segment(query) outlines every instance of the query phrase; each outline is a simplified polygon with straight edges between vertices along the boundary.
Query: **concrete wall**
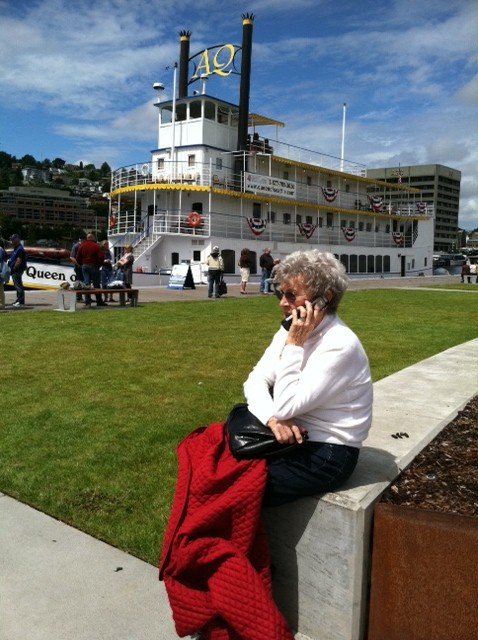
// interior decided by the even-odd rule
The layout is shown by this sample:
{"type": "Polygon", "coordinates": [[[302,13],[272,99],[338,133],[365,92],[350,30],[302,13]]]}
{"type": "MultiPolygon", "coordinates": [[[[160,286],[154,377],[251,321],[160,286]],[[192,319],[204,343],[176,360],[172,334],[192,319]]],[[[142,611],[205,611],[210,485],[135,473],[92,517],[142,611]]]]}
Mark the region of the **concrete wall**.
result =
{"type": "Polygon", "coordinates": [[[275,571],[273,576],[276,601],[293,629],[298,631],[297,640],[363,640],[367,617],[371,548],[372,509],[384,490],[413,459],[456,415],[478,391],[478,338],[443,352],[375,383],[374,417],[372,427],[353,476],[342,490],[316,498],[305,498],[290,505],[264,510],[275,571]],[[409,438],[394,439],[391,434],[406,432],[409,438]]]}

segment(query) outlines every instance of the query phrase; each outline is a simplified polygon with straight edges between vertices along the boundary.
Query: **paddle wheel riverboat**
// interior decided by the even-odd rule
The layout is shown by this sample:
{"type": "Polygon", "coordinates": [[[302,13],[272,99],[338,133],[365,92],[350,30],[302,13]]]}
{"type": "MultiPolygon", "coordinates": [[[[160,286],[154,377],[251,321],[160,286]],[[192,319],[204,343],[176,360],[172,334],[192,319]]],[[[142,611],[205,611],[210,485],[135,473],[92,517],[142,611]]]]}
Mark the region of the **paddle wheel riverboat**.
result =
{"type": "Polygon", "coordinates": [[[259,271],[258,260],[264,248],[269,247],[274,258],[280,258],[297,249],[307,250],[315,248],[333,253],[341,260],[352,277],[431,275],[433,264],[433,211],[422,200],[420,191],[402,183],[390,183],[367,178],[365,166],[279,141],[278,132],[285,126],[281,121],[249,112],[249,94],[253,16],[244,15],[242,47],[230,44],[210,48],[189,56],[190,32],[180,32],[179,83],[174,68],[172,100],[160,100],[163,85],[153,85],[158,91],[158,145],[148,161],[119,168],[112,173],[109,239],[118,255],[123,245],[134,245],[135,266],[144,272],[157,273],[183,261],[197,266],[197,275],[214,245],[220,246],[227,274],[239,276],[238,260],[241,249],[248,246],[255,262],[252,273],[259,271]],[[240,75],[240,105],[206,94],[206,80],[214,74],[226,80],[235,74],[240,75]],[[200,89],[189,95],[190,86],[197,82],[200,89]]]}

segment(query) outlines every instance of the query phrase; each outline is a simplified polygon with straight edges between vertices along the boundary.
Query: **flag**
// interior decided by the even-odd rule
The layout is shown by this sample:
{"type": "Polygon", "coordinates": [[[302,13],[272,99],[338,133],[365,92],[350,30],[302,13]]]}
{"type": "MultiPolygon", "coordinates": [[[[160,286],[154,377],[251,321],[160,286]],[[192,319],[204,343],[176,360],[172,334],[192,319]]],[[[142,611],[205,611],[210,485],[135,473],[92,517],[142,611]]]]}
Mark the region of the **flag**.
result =
{"type": "Polygon", "coordinates": [[[355,228],[351,227],[342,227],[342,231],[347,242],[351,242],[355,239],[356,233],[356,232],[355,228]]]}
{"type": "Polygon", "coordinates": [[[297,223],[299,228],[300,234],[304,236],[308,239],[310,239],[318,225],[316,223],[315,225],[310,223],[297,223]]]}
{"type": "Polygon", "coordinates": [[[425,202],[417,202],[416,205],[416,212],[421,215],[423,215],[427,213],[427,203],[425,202]]]}
{"type": "Polygon", "coordinates": [[[333,202],[336,198],[338,193],[338,189],[326,187],[321,187],[322,192],[324,197],[327,202],[333,202]]]}
{"type": "Polygon", "coordinates": [[[254,235],[258,236],[262,234],[266,229],[267,221],[263,219],[259,218],[246,218],[248,224],[250,229],[254,235]]]}
{"type": "Polygon", "coordinates": [[[381,196],[371,196],[369,195],[367,196],[371,205],[372,209],[374,212],[378,212],[382,211],[383,199],[381,196]]]}
{"type": "Polygon", "coordinates": [[[394,241],[397,246],[403,246],[404,244],[404,236],[402,232],[392,232],[392,237],[394,241]]]}

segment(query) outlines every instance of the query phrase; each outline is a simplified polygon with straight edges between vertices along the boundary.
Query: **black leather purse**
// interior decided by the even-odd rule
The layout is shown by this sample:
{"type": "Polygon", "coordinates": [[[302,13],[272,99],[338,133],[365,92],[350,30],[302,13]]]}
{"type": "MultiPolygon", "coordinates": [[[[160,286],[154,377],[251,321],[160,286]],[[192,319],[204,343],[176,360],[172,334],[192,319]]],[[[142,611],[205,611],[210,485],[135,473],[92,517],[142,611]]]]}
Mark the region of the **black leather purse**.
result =
{"type": "Polygon", "coordinates": [[[237,404],[232,409],[226,421],[226,428],[230,451],[235,458],[240,459],[268,458],[279,455],[283,455],[296,448],[299,443],[295,442],[292,444],[282,444],[277,441],[270,428],[265,425],[248,410],[247,404],[237,404]]]}

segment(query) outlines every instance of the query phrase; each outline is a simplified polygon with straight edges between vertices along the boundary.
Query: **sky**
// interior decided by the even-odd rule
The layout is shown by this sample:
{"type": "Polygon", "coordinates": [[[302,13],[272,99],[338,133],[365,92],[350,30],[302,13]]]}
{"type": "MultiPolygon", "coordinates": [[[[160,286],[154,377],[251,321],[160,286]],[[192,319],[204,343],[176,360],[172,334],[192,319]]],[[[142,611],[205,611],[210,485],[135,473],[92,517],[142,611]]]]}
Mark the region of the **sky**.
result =
{"type": "MultiPolygon", "coordinates": [[[[211,0],[74,0],[0,0],[0,150],[20,158],[29,153],[38,160],[60,158],[72,163],[92,163],[99,167],[105,160],[112,168],[147,162],[157,143],[157,115],[153,82],[164,83],[164,99],[172,96],[172,67],[179,58],[179,30],[191,30],[191,54],[222,43],[242,44],[242,13],[254,13],[250,111],[286,122],[279,135],[282,141],[338,157],[341,153],[343,106],[346,102],[345,159],[364,164],[369,168],[416,164],[442,164],[462,171],[459,226],[470,231],[478,225],[478,0],[260,0],[219,2],[211,0]]],[[[237,78],[208,80],[207,93],[238,103],[239,89],[237,78]]]]}

